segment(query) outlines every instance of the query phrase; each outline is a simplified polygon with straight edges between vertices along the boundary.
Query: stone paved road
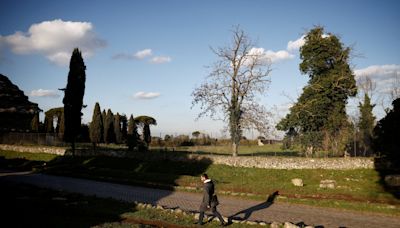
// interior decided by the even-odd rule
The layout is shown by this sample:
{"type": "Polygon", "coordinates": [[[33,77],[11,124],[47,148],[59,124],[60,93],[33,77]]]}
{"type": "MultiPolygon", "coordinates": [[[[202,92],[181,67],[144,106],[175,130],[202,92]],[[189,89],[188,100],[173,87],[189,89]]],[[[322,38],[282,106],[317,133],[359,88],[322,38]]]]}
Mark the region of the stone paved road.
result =
{"type": "MultiPolygon", "coordinates": [[[[328,227],[375,227],[400,228],[400,217],[388,216],[354,212],[345,212],[335,209],[321,208],[303,205],[280,203],[269,204],[261,201],[247,200],[223,196],[219,196],[221,205],[218,208],[225,217],[227,217],[237,214],[236,217],[243,218],[254,221],[277,222],[284,222],[289,221],[293,223],[298,223],[302,222],[308,225],[328,227]]],[[[30,184],[37,186],[70,192],[80,193],[86,195],[95,195],[99,197],[113,198],[130,202],[136,201],[146,203],[156,204],[172,208],[178,207],[186,211],[196,211],[201,200],[201,194],[196,193],[178,192],[140,187],[129,186],[67,177],[63,177],[40,174],[22,173],[9,173],[0,171],[0,182],[5,180],[30,184]]]]}

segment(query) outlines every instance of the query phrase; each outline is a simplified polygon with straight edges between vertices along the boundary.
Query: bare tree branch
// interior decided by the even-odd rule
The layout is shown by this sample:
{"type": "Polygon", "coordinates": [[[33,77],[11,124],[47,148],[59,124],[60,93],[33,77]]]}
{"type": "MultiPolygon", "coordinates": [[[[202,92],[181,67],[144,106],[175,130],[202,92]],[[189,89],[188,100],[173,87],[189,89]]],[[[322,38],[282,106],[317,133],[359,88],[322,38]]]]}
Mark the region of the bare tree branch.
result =
{"type": "Polygon", "coordinates": [[[257,96],[261,95],[265,92],[270,81],[269,77],[271,70],[270,65],[270,61],[265,61],[265,55],[252,51],[254,44],[240,27],[237,26],[233,31],[233,39],[231,45],[226,47],[210,48],[218,58],[211,68],[212,69],[205,82],[192,92],[193,100],[192,105],[200,105],[201,111],[197,117],[208,116],[225,120],[228,124],[233,147],[233,155],[237,155],[237,150],[241,137],[243,129],[255,129],[262,133],[267,133],[268,118],[269,114],[264,107],[256,102],[257,96]]]}

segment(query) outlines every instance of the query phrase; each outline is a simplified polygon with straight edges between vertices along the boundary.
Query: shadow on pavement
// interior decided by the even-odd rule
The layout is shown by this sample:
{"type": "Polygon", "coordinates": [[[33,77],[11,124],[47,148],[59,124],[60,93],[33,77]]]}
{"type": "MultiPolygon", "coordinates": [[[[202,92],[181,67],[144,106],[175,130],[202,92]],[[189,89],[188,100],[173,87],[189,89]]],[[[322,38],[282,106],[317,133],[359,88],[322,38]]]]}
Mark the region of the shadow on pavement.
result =
{"type": "Polygon", "coordinates": [[[2,206],[2,225],[8,224],[9,227],[91,227],[95,225],[107,223],[118,223],[122,221],[120,215],[128,211],[134,212],[135,210],[132,204],[124,203],[108,199],[101,199],[93,197],[82,197],[81,195],[55,191],[47,189],[39,188],[29,185],[0,180],[1,185],[0,192],[0,199],[2,206]]]}
{"type": "MultiPolygon", "coordinates": [[[[4,188],[2,183],[1,194],[2,208],[11,208],[9,215],[21,215],[24,219],[15,219],[13,224],[19,227],[27,224],[34,225],[41,225],[41,220],[50,216],[59,221],[64,221],[68,218],[71,222],[78,221],[82,228],[107,223],[120,222],[122,213],[133,211],[132,205],[120,208],[115,208],[112,212],[102,211],[101,207],[109,207],[104,205],[80,204],[72,212],[68,210],[77,206],[69,203],[66,210],[63,206],[56,210],[58,201],[39,194],[35,194],[35,190],[18,189],[17,183],[26,183],[43,188],[56,189],[65,192],[78,192],[84,195],[95,195],[102,198],[112,198],[131,202],[136,201],[155,205],[162,199],[172,194],[175,187],[181,185],[183,180],[188,185],[193,179],[193,186],[197,186],[198,178],[211,164],[211,160],[205,158],[198,160],[186,155],[180,155],[181,160],[170,160],[162,154],[158,154],[151,152],[141,152],[139,158],[128,158],[100,156],[58,156],[49,161],[38,161],[21,158],[11,159],[0,157],[0,169],[7,170],[32,171],[49,175],[10,175],[0,176],[0,181],[13,183],[4,188]],[[161,189],[154,192],[142,187],[148,187],[161,189]],[[67,209],[65,218],[61,217],[67,209]],[[89,182],[83,179],[96,180],[89,182]],[[112,182],[106,185],[102,182],[112,182]],[[133,185],[127,187],[123,185],[133,185]],[[93,211],[94,215],[89,211],[93,211]]],[[[70,203],[69,198],[63,196],[61,202],[70,203]]],[[[61,227],[53,224],[51,219],[49,227],[61,227]]],[[[73,223],[70,227],[76,227],[73,223]]],[[[31,186],[33,189],[38,188],[31,186]]]]}
{"type": "Polygon", "coordinates": [[[279,194],[279,193],[280,192],[276,191],[270,195],[267,199],[266,201],[251,207],[238,212],[228,217],[228,224],[232,224],[232,220],[246,220],[256,211],[257,211],[268,208],[269,207],[274,203],[275,199],[279,194]],[[243,215],[243,217],[239,216],[242,215],[243,215]]]}

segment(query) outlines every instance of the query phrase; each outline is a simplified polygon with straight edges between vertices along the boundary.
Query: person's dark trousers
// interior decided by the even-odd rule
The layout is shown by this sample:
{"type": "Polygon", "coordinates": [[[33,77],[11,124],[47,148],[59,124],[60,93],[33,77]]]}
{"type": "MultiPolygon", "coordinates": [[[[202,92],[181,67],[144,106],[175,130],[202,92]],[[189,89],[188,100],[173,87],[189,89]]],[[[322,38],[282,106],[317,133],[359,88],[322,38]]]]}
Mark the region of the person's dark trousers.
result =
{"type": "MultiPolygon", "coordinates": [[[[212,207],[211,210],[214,216],[218,218],[221,223],[222,224],[226,223],[225,222],[221,215],[217,210],[216,207],[212,207]]],[[[202,210],[200,212],[199,219],[198,223],[200,224],[203,223],[203,220],[205,212],[206,211],[202,210]]]]}

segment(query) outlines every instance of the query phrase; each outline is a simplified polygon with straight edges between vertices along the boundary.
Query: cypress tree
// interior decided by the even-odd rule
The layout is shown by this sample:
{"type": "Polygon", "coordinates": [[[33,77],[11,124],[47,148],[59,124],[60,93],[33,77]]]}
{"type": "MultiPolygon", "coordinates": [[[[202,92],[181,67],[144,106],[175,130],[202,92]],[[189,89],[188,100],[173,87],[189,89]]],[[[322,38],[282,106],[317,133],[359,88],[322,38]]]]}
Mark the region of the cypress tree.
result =
{"type": "Polygon", "coordinates": [[[364,156],[372,152],[371,149],[372,143],[372,139],[373,131],[375,123],[375,118],[373,115],[372,111],[375,105],[372,105],[369,96],[365,92],[364,97],[364,103],[359,103],[360,119],[358,124],[358,128],[360,132],[360,142],[361,146],[363,149],[364,156]]]}
{"type": "Polygon", "coordinates": [[[121,125],[120,116],[118,112],[114,117],[114,127],[115,141],[118,145],[119,144],[122,142],[122,138],[121,125]]]}
{"type": "Polygon", "coordinates": [[[128,122],[127,142],[127,145],[130,151],[132,151],[137,145],[138,139],[137,126],[135,121],[133,117],[133,115],[131,115],[128,122]]]}
{"type": "Polygon", "coordinates": [[[106,111],[107,110],[103,109],[102,113],[101,117],[102,116],[103,129],[102,142],[104,142],[105,144],[106,138],[106,115],[107,117],[106,111]]]}
{"type": "Polygon", "coordinates": [[[109,144],[110,143],[115,143],[114,125],[114,116],[111,110],[109,109],[108,109],[106,117],[105,125],[104,129],[105,129],[104,133],[104,137],[105,143],[109,144]]]}
{"type": "Polygon", "coordinates": [[[100,143],[102,140],[103,132],[104,126],[103,128],[103,123],[101,111],[100,106],[98,102],[96,102],[95,107],[93,113],[92,120],[90,124],[90,139],[93,144],[94,148],[96,148],[96,144],[100,143]]]}
{"type": "Polygon", "coordinates": [[[85,85],[86,75],[85,73],[86,67],[83,60],[82,55],[79,49],[75,48],[71,56],[69,70],[67,86],[64,90],[64,96],[63,100],[64,108],[64,121],[65,125],[64,140],[71,143],[72,146],[73,156],[75,151],[75,141],[77,136],[80,132],[81,126],[81,118],[82,114],[81,112],[83,105],[83,100],[85,89],[85,85]]]}
{"type": "Polygon", "coordinates": [[[124,114],[120,116],[120,120],[122,125],[121,134],[122,132],[122,142],[126,142],[127,138],[127,126],[128,128],[127,124],[128,125],[127,121],[128,123],[127,116],[124,114]]]}

